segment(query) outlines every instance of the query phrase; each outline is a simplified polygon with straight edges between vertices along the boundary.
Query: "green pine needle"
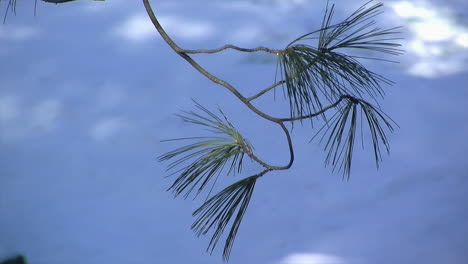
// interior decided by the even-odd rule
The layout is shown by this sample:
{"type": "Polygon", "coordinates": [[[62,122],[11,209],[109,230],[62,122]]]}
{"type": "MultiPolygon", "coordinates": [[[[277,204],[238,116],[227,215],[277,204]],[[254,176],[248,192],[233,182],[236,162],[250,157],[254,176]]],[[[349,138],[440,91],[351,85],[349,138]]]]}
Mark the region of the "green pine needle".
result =
{"type": "Polygon", "coordinates": [[[381,84],[392,84],[392,82],[384,77],[369,70],[360,63],[358,59],[367,59],[386,60],[379,58],[352,56],[338,51],[345,49],[359,49],[392,55],[400,55],[403,51],[399,49],[400,44],[394,42],[400,39],[394,36],[400,33],[393,28],[384,30],[374,27],[375,23],[372,19],[380,13],[381,3],[368,6],[371,1],[362,6],[342,22],[337,24],[331,24],[334,11],[334,4],[330,9],[326,9],[321,29],[304,35],[292,41],[278,57],[278,65],[281,69],[281,77],[285,81],[283,88],[289,100],[291,117],[307,115],[318,111],[323,108],[324,102],[333,103],[342,95],[348,94],[358,98],[369,96],[374,100],[378,97],[383,97],[384,93],[381,84]],[[318,39],[317,47],[299,43],[314,40],[318,39]]]}
{"type": "Polygon", "coordinates": [[[333,166],[333,171],[338,170],[343,171],[343,177],[350,178],[351,166],[356,136],[358,124],[361,129],[361,139],[363,146],[363,115],[371,135],[374,156],[377,168],[382,160],[381,149],[381,143],[389,154],[390,146],[385,132],[385,128],[393,133],[395,122],[378,108],[362,100],[348,97],[345,104],[340,111],[336,112],[331,118],[318,132],[311,140],[311,141],[318,135],[322,133],[321,142],[325,137],[329,137],[323,150],[328,151],[324,164],[333,166]],[[358,106],[360,110],[358,113],[358,106]]]}
{"type": "MultiPolygon", "coordinates": [[[[17,0],[8,0],[8,2],[5,11],[3,21],[3,23],[5,23],[8,15],[9,10],[10,11],[15,15],[16,15],[16,12],[17,0]]],[[[0,8],[1,6],[2,0],[0,0],[0,8]]]]}
{"type": "Polygon", "coordinates": [[[255,175],[241,180],[229,186],[211,198],[192,214],[197,217],[191,228],[195,231],[198,236],[207,234],[211,228],[216,228],[206,251],[212,253],[218,242],[225,228],[229,223],[232,217],[236,215],[226,240],[223,252],[223,260],[228,261],[234,240],[241,222],[249,203],[254,190],[255,184],[258,177],[259,176],[255,175]]]}
{"type": "Polygon", "coordinates": [[[219,110],[223,118],[217,116],[196,102],[196,107],[203,111],[205,115],[200,114],[193,112],[185,112],[187,115],[178,115],[182,120],[186,122],[206,127],[208,131],[217,134],[221,134],[225,137],[202,137],[180,138],[165,141],[184,140],[196,141],[197,142],[186,145],[164,154],[159,157],[160,161],[176,159],[168,165],[168,170],[176,170],[171,174],[180,174],[168,189],[173,191],[176,197],[185,191],[185,199],[197,187],[197,195],[202,191],[213,178],[217,178],[219,174],[223,172],[225,165],[230,163],[227,175],[233,174],[241,172],[243,164],[243,158],[246,153],[251,153],[253,148],[249,142],[244,138],[240,134],[229,121],[221,110],[219,110]]]}

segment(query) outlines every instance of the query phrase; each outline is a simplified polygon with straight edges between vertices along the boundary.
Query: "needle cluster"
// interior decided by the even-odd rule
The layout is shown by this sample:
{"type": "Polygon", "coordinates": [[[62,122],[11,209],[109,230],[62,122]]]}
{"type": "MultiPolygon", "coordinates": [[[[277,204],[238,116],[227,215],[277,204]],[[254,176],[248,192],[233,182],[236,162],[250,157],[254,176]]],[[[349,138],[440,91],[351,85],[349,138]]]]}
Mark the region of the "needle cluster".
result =
{"type": "Polygon", "coordinates": [[[358,59],[370,59],[381,60],[375,56],[379,53],[391,55],[400,55],[403,51],[399,49],[397,28],[383,29],[376,27],[373,18],[380,13],[381,3],[370,6],[367,2],[343,21],[336,24],[331,24],[334,12],[334,4],[329,10],[327,6],[320,29],[306,34],[289,43],[283,52],[279,53],[278,60],[278,66],[280,70],[281,79],[285,80],[283,87],[285,95],[289,101],[291,117],[308,115],[321,110],[325,103],[331,103],[337,100],[341,95],[350,95],[360,98],[368,96],[375,100],[385,94],[380,84],[393,84],[390,80],[366,68],[358,59]],[[347,49],[364,50],[373,53],[374,57],[363,57],[340,52],[347,49]],[[307,43],[317,41],[316,47],[307,43]]]}
{"type": "Polygon", "coordinates": [[[353,154],[358,127],[360,127],[360,132],[362,147],[364,147],[364,138],[363,134],[364,126],[366,126],[371,136],[371,142],[375,161],[377,168],[382,160],[381,149],[382,144],[388,154],[390,150],[390,146],[386,134],[386,130],[393,132],[394,128],[395,122],[377,107],[363,100],[356,99],[352,97],[347,97],[345,101],[344,106],[331,117],[310,141],[311,141],[318,135],[322,135],[320,142],[326,140],[324,149],[327,153],[324,164],[333,166],[333,171],[337,170],[342,172],[343,177],[350,177],[353,154]]]}
{"type": "Polygon", "coordinates": [[[221,118],[197,103],[196,104],[197,108],[202,111],[202,114],[190,111],[178,116],[185,122],[198,125],[203,127],[214,135],[210,137],[196,137],[171,139],[165,141],[196,141],[159,156],[159,160],[163,161],[176,159],[168,165],[168,170],[177,170],[171,174],[180,174],[169,188],[177,196],[185,191],[185,198],[195,189],[197,189],[197,195],[204,189],[212,179],[215,183],[217,178],[224,170],[227,163],[229,168],[227,169],[226,175],[241,173],[245,154],[252,154],[253,147],[235,128],[220,109],[221,118]]]}

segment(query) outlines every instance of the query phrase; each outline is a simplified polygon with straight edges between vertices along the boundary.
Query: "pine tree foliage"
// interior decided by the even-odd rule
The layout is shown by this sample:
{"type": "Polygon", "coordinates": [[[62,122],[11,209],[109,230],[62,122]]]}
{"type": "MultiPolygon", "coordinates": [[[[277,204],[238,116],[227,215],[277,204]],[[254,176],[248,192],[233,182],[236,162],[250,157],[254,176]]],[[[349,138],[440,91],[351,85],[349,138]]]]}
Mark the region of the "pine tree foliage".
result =
{"type": "MultiPolygon", "coordinates": [[[[365,67],[359,60],[366,59],[388,61],[377,54],[390,55],[400,55],[404,52],[399,47],[398,28],[381,29],[375,26],[374,18],[381,13],[382,3],[373,4],[371,0],[359,8],[348,17],[338,23],[332,23],[335,7],[326,8],[320,29],[306,34],[292,41],[283,50],[274,52],[278,57],[278,65],[284,91],[289,103],[291,120],[305,120],[321,111],[329,104],[334,104],[338,110],[324,125],[316,135],[320,135],[326,152],[325,164],[333,166],[333,171],[340,171],[346,179],[350,177],[352,161],[358,128],[361,127],[361,141],[363,141],[363,130],[366,126],[371,136],[371,143],[377,168],[382,159],[381,152],[382,145],[388,153],[390,146],[385,132],[392,132],[396,124],[378,107],[366,102],[365,97],[376,101],[384,96],[383,84],[392,84],[391,81],[365,67]],[[374,55],[369,57],[349,54],[352,50],[365,51],[374,55]]],[[[235,236],[253,191],[257,177],[252,177],[244,179],[228,187],[205,202],[193,215],[197,217],[191,228],[199,235],[206,235],[212,228],[214,231],[207,250],[213,252],[225,228],[229,224],[234,212],[238,211],[224,245],[223,258],[228,260],[235,236]]],[[[221,168],[226,162],[229,153],[223,151],[219,159],[208,159],[214,163],[202,162],[210,166],[193,163],[181,173],[172,186],[177,192],[184,190],[185,186],[198,183],[197,177],[186,177],[193,171],[205,171],[209,168],[221,168]]],[[[251,148],[245,142],[238,146],[231,142],[232,155],[240,155],[251,148]]],[[[211,145],[215,143],[210,141],[187,146],[170,153],[164,157],[174,156],[181,152],[204,144],[211,145]]],[[[229,151],[227,145],[220,144],[214,149],[229,151]]],[[[197,191],[201,191],[205,186],[209,175],[197,191]]],[[[176,167],[179,163],[170,163],[170,168],[176,167]]]]}
{"type": "Polygon", "coordinates": [[[200,114],[195,112],[185,112],[185,115],[178,115],[185,122],[198,125],[204,127],[210,132],[216,135],[211,137],[202,137],[180,138],[165,141],[197,141],[181,147],[167,153],[159,157],[159,161],[171,160],[178,157],[168,165],[168,169],[172,170],[183,167],[177,170],[172,174],[180,174],[168,190],[172,190],[176,196],[185,191],[185,198],[198,186],[197,195],[204,189],[211,180],[216,179],[223,170],[226,164],[229,164],[229,168],[225,174],[228,175],[242,172],[244,156],[247,153],[251,153],[253,149],[251,145],[235,128],[220,109],[221,118],[197,103],[195,104],[204,114],[200,114]]]}
{"type": "Polygon", "coordinates": [[[343,107],[337,112],[331,118],[318,132],[310,141],[311,141],[318,135],[322,134],[321,142],[328,137],[326,141],[324,149],[327,153],[325,160],[326,165],[332,165],[333,171],[337,170],[342,172],[343,176],[349,179],[351,171],[352,160],[356,137],[360,126],[361,143],[364,148],[363,126],[366,123],[370,134],[372,147],[377,168],[382,160],[381,149],[382,144],[388,154],[390,151],[390,147],[385,130],[392,132],[394,131],[395,122],[377,107],[367,102],[350,97],[347,97],[343,107]],[[365,122],[362,121],[364,116],[365,122]]]}
{"type": "Polygon", "coordinates": [[[384,94],[381,83],[389,84],[393,83],[384,77],[366,68],[358,59],[380,59],[376,57],[359,57],[340,52],[341,50],[352,49],[364,50],[372,52],[393,55],[399,55],[403,52],[400,48],[397,28],[383,29],[376,27],[373,18],[381,13],[382,4],[378,3],[370,6],[371,1],[362,6],[343,21],[336,24],[331,24],[334,12],[334,5],[326,9],[321,28],[315,31],[306,34],[289,43],[283,52],[279,54],[278,60],[281,76],[285,81],[283,86],[289,102],[291,117],[307,115],[318,111],[323,108],[324,104],[334,102],[342,95],[350,95],[360,98],[368,96],[374,99],[384,94]],[[316,48],[306,43],[308,42],[317,41],[316,48]]]}
{"type": "MultiPolygon", "coordinates": [[[[294,161],[294,151],[290,132],[285,124],[311,119],[320,115],[324,117],[324,124],[311,140],[319,136],[326,153],[325,164],[342,173],[343,177],[349,179],[351,171],[353,155],[358,133],[364,146],[364,129],[370,138],[374,158],[377,168],[382,160],[382,149],[389,153],[390,147],[386,132],[392,132],[397,124],[382,111],[377,101],[386,95],[382,86],[392,84],[390,80],[370,70],[363,64],[362,60],[395,62],[384,57],[402,55],[398,27],[380,29],[374,19],[381,14],[382,3],[367,2],[339,23],[334,21],[335,5],[327,6],[319,29],[303,35],[292,41],[283,49],[279,50],[260,47],[251,49],[228,45],[215,49],[186,50],[178,46],[165,31],[156,17],[148,0],[142,0],[149,17],[155,28],[169,46],[200,73],[213,82],[227,89],[246,106],[259,116],[280,126],[286,137],[290,155],[289,164],[282,166],[270,165],[258,157],[249,141],[242,136],[221,110],[216,114],[195,102],[198,112],[183,112],[179,116],[184,122],[204,128],[212,136],[179,138],[164,141],[185,143],[183,145],[160,156],[159,161],[168,162],[168,171],[175,179],[168,189],[178,196],[182,194],[186,198],[194,192],[196,197],[209,186],[208,198],[192,215],[196,218],[191,227],[198,236],[212,234],[207,250],[212,253],[219,243],[226,228],[230,229],[224,243],[223,260],[229,259],[235,238],[252,196],[257,180],[269,172],[289,169],[294,161]],[[226,50],[233,49],[240,52],[266,52],[277,56],[277,82],[251,97],[246,97],[229,83],[213,75],[196,62],[190,55],[199,53],[212,54],[226,50]],[[289,104],[289,118],[283,118],[272,116],[255,107],[251,102],[279,86],[283,89],[285,97],[289,104]],[[246,156],[264,169],[258,173],[239,180],[210,197],[212,191],[220,175],[230,175],[241,174],[246,156]],[[328,119],[325,112],[334,110],[336,112],[328,119]],[[378,104],[374,105],[365,100],[369,99],[378,104]]],[[[17,0],[7,0],[5,18],[9,11],[16,13],[17,0]]],[[[41,0],[56,4],[76,1],[74,0],[41,0]]],[[[0,0],[0,9],[5,1],[0,0]]]]}
{"type": "MultiPolygon", "coordinates": [[[[183,115],[178,115],[183,121],[201,126],[218,136],[206,137],[178,138],[166,141],[195,140],[196,142],[173,150],[159,157],[160,161],[170,160],[178,158],[167,166],[171,170],[182,167],[173,173],[180,174],[168,190],[172,190],[176,196],[184,192],[186,198],[198,185],[197,196],[213,179],[212,189],[219,175],[223,172],[227,175],[241,173],[245,154],[252,153],[253,147],[235,128],[220,108],[221,117],[211,112],[196,102],[197,107],[203,113],[187,112],[183,115]],[[229,164],[229,169],[224,170],[225,164],[229,164]]],[[[212,253],[225,228],[236,213],[231,229],[226,239],[223,255],[224,260],[228,260],[236,234],[251,198],[258,175],[254,175],[234,183],[209,199],[192,214],[197,217],[192,227],[198,236],[207,234],[212,227],[215,231],[207,249],[212,253]]]]}
{"type": "MultiPolygon", "coordinates": [[[[279,78],[290,107],[290,119],[280,119],[294,122],[310,119],[320,113],[326,118],[324,111],[333,107],[338,109],[329,121],[325,118],[325,123],[313,138],[320,135],[326,152],[325,164],[333,166],[333,171],[340,171],[345,179],[350,177],[353,156],[356,138],[360,128],[361,141],[364,142],[363,135],[366,128],[369,133],[375,161],[377,168],[382,159],[381,151],[382,147],[389,153],[390,148],[386,132],[393,132],[396,123],[383,112],[380,108],[365,101],[366,97],[376,101],[385,95],[382,84],[393,84],[390,80],[370,70],[360,61],[364,59],[388,61],[380,55],[399,55],[404,54],[399,45],[398,28],[382,29],[376,26],[375,17],[382,13],[382,4],[369,1],[341,22],[333,23],[334,5],[326,8],[320,29],[306,34],[292,41],[282,50],[271,50],[262,47],[250,50],[233,47],[246,52],[262,50],[276,54],[278,59],[279,78]],[[350,51],[364,51],[371,56],[364,56],[359,53],[352,55],[350,51]]],[[[229,121],[217,117],[201,106],[196,106],[210,116],[211,120],[191,113],[198,121],[184,117],[185,121],[204,126],[215,127],[215,131],[230,136],[226,138],[209,139],[179,148],[162,156],[161,160],[166,160],[196,149],[202,149],[182,157],[169,165],[170,170],[178,167],[182,162],[199,155],[198,159],[182,169],[179,176],[170,188],[178,195],[189,186],[188,193],[198,184],[198,192],[204,189],[208,181],[219,174],[226,163],[231,161],[227,175],[237,167],[237,172],[241,172],[242,158],[244,154],[254,157],[251,146],[234,128],[229,121]]],[[[212,253],[227,225],[232,224],[224,244],[223,259],[228,261],[235,237],[252,195],[257,178],[268,171],[287,168],[269,166],[259,160],[254,159],[267,169],[261,174],[242,179],[213,196],[194,212],[196,219],[192,227],[198,236],[208,234],[210,230],[214,230],[207,250],[212,253]]],[[[274,117],[267,117],[271,121],[279,123],[274,117]]]]}
{"type": "Polygon", "coordinates": [[[207,234],[213,227],[215,230],[207,249],[212,253],[225,228],[229,223],[232,217],[236,215],[226,239],[223,254],[223,259],[228,261],[234,240],[243,217],[250,201],[258,176],[254,175],[241,180],[231,185],[212,197],[193,213],[196,219],[192,225],[192,228],[198,236],[207,234]]]}

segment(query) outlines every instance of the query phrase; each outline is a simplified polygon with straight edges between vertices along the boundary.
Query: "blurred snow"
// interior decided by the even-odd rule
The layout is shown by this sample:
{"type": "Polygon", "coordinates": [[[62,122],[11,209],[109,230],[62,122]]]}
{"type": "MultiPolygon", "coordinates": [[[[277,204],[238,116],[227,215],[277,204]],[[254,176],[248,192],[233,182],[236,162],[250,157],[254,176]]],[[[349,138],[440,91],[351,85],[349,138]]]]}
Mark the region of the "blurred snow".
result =
{"type": "Polygon", "coordinates": [[[415,57],[408,67],[408,73],[415,76],[430,78],[436,78],[467,71],[468,52],[465,38],[468,33],[468,27],[461,22],[457,23],[455,13],[456,10],[452,10],[446,6],[437,6],[427,1],[398,1],[389,3],[396,14],[402,18],[409,32],[407,36],[405,48],[408,50],[408,56],[415,57]]]}
{"type": "Polygon", "coordinates": [[[289,255],[279,262],[279,264],[346,264],[340,258],[323,254],[300,253],[295,253],[289,255]]]}
{"type": "MultiPolygon", "coordinates": [[[[210,237],[196,238],[190,230],[191,214],[204,200],[175,200],[165,191],[175,177],[166,178],[165,164],[157,162],[157,157],[179,145],[160,140],[199,135],[201,130],[183,123],[173,114],[194,109],[191,97],[213,111],[219,105],[254,145],[260,157],[282,164],[288,153],[280,129],[258,118],[223,88],[213,84],[188,65],[163,42],[145,15],[141,1],[114,0],[98,2],[84,0],[64,5],[40,4],[35,18],[29,1],[21,1],[22,8],[31,8],[10,17],[0,30],[0,258],[24,252],[31,264],[172,263],[209,264],[221,262],[219,248],[211,255],[204,253],[210,237]]],[[[414,264],[464,263],[467,259],[468,228],[466,207],[468,130],[466,55],[467,30],[458,1],[385,1],[385,12],[377,21],[382,28],[403,25],[405,55],[400,57],[401,64],[368,63],[372,70],[395,81],[395,86],[385,87],[387,95],[380,105],[401,127],[388,137],[392,148],[379,170],[375,170],[369,149],[357,152],[350,181],[345,181],[323,166],[324,155],[321,144],[307,143],[314,132],[308,124],[294,129],[295,165],[289,170],[272,174],[260,180],[235,242],[230,263],[259,264],[414,264]]],[[[184,49],[213,48],[229,43],[247,47],[264,46],[280,48],[296,37],[319,27],[326,1],[241,0],[235,1],[153,0],[155,11],[167,31],[184,49]]],[[[206,68],[250,95],[274,82],[276,61],[273,57],[227,51],[214,55],[192,55],[206,68]]],[[[275,102],[271,94],[254,103],[265,112],[285,115],[282,91],[277,90],[275,102]]],[[[336,1],[336,18],[347,15],[363,1],[336,1]]],[[[246,164],[245,176],[256,172],[257,167],[246,164]]]]}

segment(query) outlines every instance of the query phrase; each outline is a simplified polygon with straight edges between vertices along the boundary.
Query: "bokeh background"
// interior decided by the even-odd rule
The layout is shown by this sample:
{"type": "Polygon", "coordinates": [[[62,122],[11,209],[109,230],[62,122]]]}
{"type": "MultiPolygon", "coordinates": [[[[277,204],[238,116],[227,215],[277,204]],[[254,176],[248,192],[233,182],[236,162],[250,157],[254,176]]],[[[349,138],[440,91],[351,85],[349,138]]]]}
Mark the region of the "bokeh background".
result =
{"type": "MultiPolygon", "coordinates": [[[[213,111],[219,106],[255,147],[259,156],[272,163],[283,164],[288,161],[287,145],[280,130],[252,113],[225,89],[212,83],[199,74],[169,48],[150,24],[141,1],[111,0],[100,2],[82,0],[61,5],[39,2],[34,16],[34,1],[18,1],[16,16],[9,14],[5,24],[0,26],[0,259],[24,253],[30,264],[174,263],[199,264],[221,263],[221,250],[216,250],[212,256],[204,252],[210,237],[196,238],[189,228],[193,220],[191,214],[205,199],[175,199],[166,190],[173,178],[167,178],[165,164],[157,162],[157,157],[179,145],[159,141],[170,138],[204,135],[198,128],[183,123],[174,114],[182,110],[194,110],[193,99],[213,111]]],[[[369,146],[355,156],[351,180],[347,181],[322,164],[325,156],[320,142],[307,143],[315,131],[308,125],[296,126],[293,133],[296,159],[292,170],[270,173],[259,181],[234,245],[230,263],[261,264],[414,264],[468,264],[468,139],[468,66],[468,5],[466,1],[388,1],[377,21],[382,28],[401,25],[405,55],[397,58],[401,63],[366,62],[369,67],[394,81],[395,85],[385,87],[387,95],[381,106],[400,126],[390,137],[391,153],[376,171],[369,146]]],[[[169,34],[184,48],[214,48],[228,43],[246,47],[264,46],[281,48],[300,35],[318,28],[326,5],[325,0],[153,0],[154,10],[169,34]]],[[[214,74],[229,81],[245,94],[252,95],[275,81],[275,58],[264,54],[249,54],[227,51],[214,55],[193,55],[199,62],[214,74]]],[[[288,115],[282,91],[278,90],[255,103],[261,109],[279,115],[288,115]]],[[[360,0],[330,2],[336,4],[336,19],[343,18],[365,2],[360,0]]],[[[256,173],[259,169],[252,162],[238,178],[256,173]]],[[[0,10],[3,15],[8,1],[2,0],[0,10]]]]}

